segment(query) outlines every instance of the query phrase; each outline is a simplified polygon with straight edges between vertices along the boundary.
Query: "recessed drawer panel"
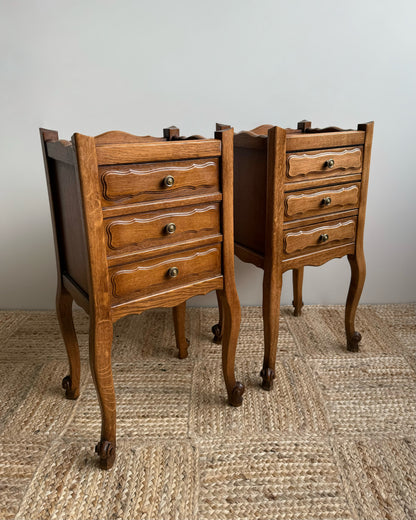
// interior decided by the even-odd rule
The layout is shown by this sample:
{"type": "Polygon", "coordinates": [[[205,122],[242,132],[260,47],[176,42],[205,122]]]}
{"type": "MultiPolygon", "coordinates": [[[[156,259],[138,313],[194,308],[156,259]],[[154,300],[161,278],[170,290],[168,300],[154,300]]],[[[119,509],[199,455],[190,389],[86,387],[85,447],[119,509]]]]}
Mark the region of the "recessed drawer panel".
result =
{"type": "Polygon", "coordinates": [[[301,192],[286,193],[285,198],[284,212],[286,221],[321,215],[329,214],[333,212],[344,211],[358,208],[359,204],[360,184],[347,184],[343,186],[334,187],[323,189],[306,190],[301,192]]]}
{"type": "Polygon", "coordinates": [[[103,207],[118,205],[122,203],[132,203],[179,197],[214,193],[219,191],[219,165],[218,158],[205,158],[180,161],[161,162],[137,164],[106,166],[99,167],[99,171],[103,195],[103,207]]]}
{"type": "Polygon", "coordinates": [[[221,275],[221,244],[216,244],[208,247],[190,250],[116,267],[110,269],[110,277],[113,297],[117,299],[136,298],[150,294],[166,291],[191,283],[221,275]]]}
{"type": "Polygon", "coordinates": [[[192,240],[220,233],[220,211],[218,203],[185,206],[166,210],[147,212],[130,215],[126,217],[118,217],[105,220],[105,224],[107,244],[107,254],[111,256],[132,251],[140,251],[152,248],[162,247],[188,240],[192,240]]]}
{"type": "Polygon", "coordinates": [[[292,154],[287,154],[287,168],[286,173],[288,182],[294,182],[321,177],[327,177],[348,174],[355,174],[361,172],[362,158],[362,153],[361,148],[355,147],[355,148],[320,151],[292,154]]]}
{"type": "Polygon", "coordinates": [[[356,229],[356,218],[345,219],[319,226],[308,226],[286,232],[284,236],[284,253],[285,257],[289,257],[298,256],[326,249],[327,248],[349,243],[354,242],[356,229]]]}

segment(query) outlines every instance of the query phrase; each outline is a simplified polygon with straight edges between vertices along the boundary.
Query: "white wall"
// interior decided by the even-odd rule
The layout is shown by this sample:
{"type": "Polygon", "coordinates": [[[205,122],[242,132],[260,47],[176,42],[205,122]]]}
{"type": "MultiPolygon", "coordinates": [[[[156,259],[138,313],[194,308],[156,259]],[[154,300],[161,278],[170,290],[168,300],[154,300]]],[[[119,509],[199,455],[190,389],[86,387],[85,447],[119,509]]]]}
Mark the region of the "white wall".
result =
{"type": "MultiPolygon", "coordinates": [[[[160,135],[162,128],[176,123],[184,134],[199,133],[211,137],[215,122],[231,123],[236,130],[249,129],[266,122],[292,127],[301,118],[311,119],[315,127],[335,124],[349,129],[359,122],[376,121],[369,189],[365,243],[368,273],[362,302],[404,302],[416,300],[415,235],[415,132],[416,54],[415,27],[416,5],[414,1],[352,0],[342,2],[331,0],[256,0],[97,1],[2,0],[0,4],[1,100],[0,114],[1,192],[0,308],[53,308],[55,288],[55,262],[46,185],[37,127],[58,128],[61,137],[69,137],[76,131],[92,135],[114,128],[134,133],[160,135]]],[[[304,296],[305,303],[344,303],[349,277],[348,263],[342,258],[319,268],[306,268],[304,296]]],[[[242,304],[260,304],[262,271],[236,260],[237,286],[242,304]]],[[[286,274],[283,302],[291,302],[290,277],[286,274]]],[[[209,296],[192,300],[198,304],[213,304],[214,298],[209,296]]]]}

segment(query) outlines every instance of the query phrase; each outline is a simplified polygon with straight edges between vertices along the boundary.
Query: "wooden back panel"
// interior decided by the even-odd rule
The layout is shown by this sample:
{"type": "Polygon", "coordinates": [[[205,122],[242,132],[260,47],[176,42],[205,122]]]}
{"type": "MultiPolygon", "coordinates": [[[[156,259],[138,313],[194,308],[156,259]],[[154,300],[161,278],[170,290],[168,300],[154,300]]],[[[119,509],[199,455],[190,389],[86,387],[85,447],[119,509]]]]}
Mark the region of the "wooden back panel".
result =
{"type": "Polygon", "coordinates": [[[79,179],[74,163],[72,144],[67,141],[60,141],[57,132],[49,130],[40,129],[50,203],[58,273],[58,280],[60,284],[62,275],[68,276],[84,293],[88,294],[88,258],[86,238],[83,232],[83,213],[81,203],[79,179]]]}

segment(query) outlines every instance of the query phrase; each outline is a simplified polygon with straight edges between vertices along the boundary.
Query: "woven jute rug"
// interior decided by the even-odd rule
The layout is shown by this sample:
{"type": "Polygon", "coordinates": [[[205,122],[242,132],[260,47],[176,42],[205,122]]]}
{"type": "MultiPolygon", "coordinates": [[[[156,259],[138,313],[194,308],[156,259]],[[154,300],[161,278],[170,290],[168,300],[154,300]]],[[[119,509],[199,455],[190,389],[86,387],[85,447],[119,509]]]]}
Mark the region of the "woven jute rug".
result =
{"type": "Polygon", "coordinates": [[[37,520],[134,520],[277,520],[281,519],[324,520],[416,519],[415,394],[416,305],[359,306],[358,307],[357,328],[363,335],[360,353],[348,353],[345,348],[342,306],[307,306],[297,319],[289,308],[282,308],[275,387],[271,393],[261,390],[259,374],[262,362],[263,334],[261,308],[244,308],[236,363],[238,379],[247,385],[243,407],[235,409],[227,405],[221,370],[220,347],[212,343],[210,329],[218,317],[215,309],[188,308],[189,359],[178,360],[170,310],[157,310],[122,319],[115,326],[113,364],[118,408],[118,456],[113,470],[99,471],[93,449],[100,432],[100,413],[88,366],[88,317],[81,311],[74,312],[83,361],[82,390],[78,401],[65,401],[60,384],[67,371],[66,355],[54,312],[0,312],[0,519],[37,520]]]}

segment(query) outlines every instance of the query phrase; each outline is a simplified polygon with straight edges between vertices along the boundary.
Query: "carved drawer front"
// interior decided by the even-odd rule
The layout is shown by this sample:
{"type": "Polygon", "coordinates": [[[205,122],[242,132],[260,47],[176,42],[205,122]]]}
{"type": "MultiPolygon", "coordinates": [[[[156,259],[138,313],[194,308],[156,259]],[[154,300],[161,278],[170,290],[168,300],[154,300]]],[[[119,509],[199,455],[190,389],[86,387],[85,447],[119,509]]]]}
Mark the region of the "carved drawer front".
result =
{"type": "Polygon", "coordinates": [[[220,235],[220,212],[218,202],[191,206],[184,206],[167,210],[147,212],[135,214],[124,217],[111,218],[106,221],[107,254],[111,256],[120,253],[156,248],[188,240],[193,240],[207,236],[220,235]]]}
{"type": "Polygon", "coordinates": [[[284,251],[285,257],[297,256],[323,250],[328,248],[350,243],[354,242],[355,238],[356,224],[356,217],[332,222],[324,225],[316,226],[306,226],[297,230],[291,230],[285,233],[284,238],[284,251]]]}
{"type": "Polygon", "coordinates": [[[285,197],[284,212],[286,221],[328,214],[335,212],[349,210],[358,208],[359,204],[360,184],[349,184],[327,188],[322,188],[298,192],[286,193],[285,197]]]}
{"type": "Polygon", "coordinates": [[[360,173],[362,165],[362,153],[361,148],[356,147],[347,149],[325,150],[292,154],[287,154],[287,168],[286,172],[287,178],[287,182],[294,182],[321,177],[327,177],[360,173]]]}
{"type": "Polygon", "coordinates": [[[125,299],[131,296],[137,298],[150,294],[168,291],[181,286],[221,275],[221,243],[206,247],[189,250],[174,254],[166,255],[110,269],[110,275],[113,297],[117,299],[125,299]]]}
{"type": "Polygon", "coordinates": [[[122,165],[104,166],[99,168],[100,177],[103,193],[103,206],[112,206],[121,204],[141,202],[172,198],[214,193],[219,191],[219,165],[218,158],[204,158],[179,161],[161,162],[122,165]]]}

